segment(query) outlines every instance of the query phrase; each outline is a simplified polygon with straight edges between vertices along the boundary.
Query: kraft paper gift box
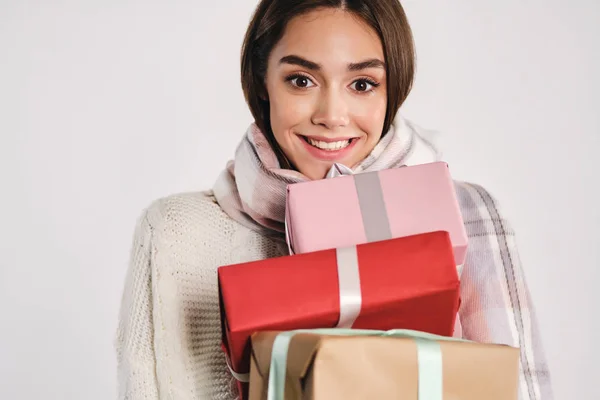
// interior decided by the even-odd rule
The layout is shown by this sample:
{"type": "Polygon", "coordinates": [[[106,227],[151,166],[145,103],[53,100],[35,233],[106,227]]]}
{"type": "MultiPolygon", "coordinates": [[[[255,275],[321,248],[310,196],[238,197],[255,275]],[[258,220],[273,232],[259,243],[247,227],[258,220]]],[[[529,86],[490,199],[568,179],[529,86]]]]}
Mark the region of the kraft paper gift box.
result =
{"type": "Polygon", "coordinates": [[[464,262],[468,244],[468,240],[454,186],[447,163],[443,162],[430,163],[336,177],[292,184],[287,186],[286,213],[286,232],[290,253],[299,254],[436,231],[449,231],[459,275],[464,262]]]}
{"type": "Polygon", "coordinates": [[[249,395],[249,400],[363,400],[368,399],[391,400],[518,400],[519,348],[502,345],[484,344],[428,335],[418,332],[373,332],[346,330],[321,334],[317,332],[260,332],[253,335],[249,395]]]}
{"type": "Polygon", "coordinates": [[[240,390],[245,394],[250,364],[250,336],[257,331],[344,327],[388,330],[395,328],[414,329],[448,336],[452,335],[459,304],[459,282],[448,232],[431,233],[337,249],[280,257],[234,265],[219,267],[218,274],[223,341],[222,346],[231,370],[240,383],[240,390]]]}

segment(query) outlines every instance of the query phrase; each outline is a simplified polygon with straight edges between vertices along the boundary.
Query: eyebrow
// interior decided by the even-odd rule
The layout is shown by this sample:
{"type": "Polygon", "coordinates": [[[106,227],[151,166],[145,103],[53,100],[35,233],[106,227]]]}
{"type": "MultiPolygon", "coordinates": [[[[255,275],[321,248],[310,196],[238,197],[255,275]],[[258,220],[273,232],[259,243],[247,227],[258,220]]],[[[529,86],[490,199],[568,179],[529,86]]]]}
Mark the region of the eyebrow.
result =
{"type": "MultiPolygon", "coordinates": [[[[318,71],[322,68],[320,64],[307,60],[299,56],[293,55],[289,55],[284,57],[280,59],[280,64],[286,64],[297,65],[314,71],[318,71]]],[[[380,68],[385,69],[386,67],[384,62],[378,59],[374,58],[355,63],[348,64],[348,71],[358,71],[370,68],[380,68]]]]}

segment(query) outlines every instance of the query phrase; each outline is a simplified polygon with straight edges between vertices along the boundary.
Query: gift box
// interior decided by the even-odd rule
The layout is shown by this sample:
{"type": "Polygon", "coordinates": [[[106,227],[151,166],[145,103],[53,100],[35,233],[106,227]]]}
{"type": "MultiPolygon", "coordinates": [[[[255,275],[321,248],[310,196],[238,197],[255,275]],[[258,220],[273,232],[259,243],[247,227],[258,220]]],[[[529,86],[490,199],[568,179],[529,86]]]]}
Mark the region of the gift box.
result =
{"type": "Polygon", "coordinates": [[[326,250],[220,267],[218,273],[223,341],[223,347],[233,374],[241,382],[247,382],[250,363],[250,336],[257,331],[342,327],[347,328],[387,329],[399,328],[414,329],[448,336],[452,335],[459,304],[459,282],[448,232],[441,231],[342,248],[326,250]]]}
{"type": "Polygon", "coordinates": [[[448,166],[444,161],[351,175],[344,175],[326,179],[290,184],[287,188],[286,213],[286,234],[291,253],[298,254],[437,231],[449,231],[458,270],[464,263],[468,241],[453,181],[450,175],[448,166]]]}
{"type": "Polygon", "coordinates": [[[362,400],[367,399],[390,400],[449,400],[518,400],[519,349],[503,345],[483,344],[407,331],[385,332],[373,332],[346,330],[322,333],[316,332],[262,332],[252,335],[252,349],[249,400],[362,400]]]}

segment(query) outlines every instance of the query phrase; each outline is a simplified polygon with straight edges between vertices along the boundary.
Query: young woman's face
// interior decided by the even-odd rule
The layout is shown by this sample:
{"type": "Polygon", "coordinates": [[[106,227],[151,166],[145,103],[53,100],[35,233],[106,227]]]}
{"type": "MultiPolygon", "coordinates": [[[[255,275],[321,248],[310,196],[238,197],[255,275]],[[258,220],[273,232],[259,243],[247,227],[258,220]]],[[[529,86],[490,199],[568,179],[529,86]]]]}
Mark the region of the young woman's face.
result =
{"type": "Polygon", "coordinates": [[[265,81],[270,104],[271,127],[277,142],[287,157],[296,168],[310,179],[322,179],[335,161],[352,168],[369,154],[380,139],[385,119],[387,101],[386,74],[382,44],[375,31],[357,17],[343,10],[322,9],[297,17],[289,22],[282,38],[274,47],[269,57],[265,81]]]}

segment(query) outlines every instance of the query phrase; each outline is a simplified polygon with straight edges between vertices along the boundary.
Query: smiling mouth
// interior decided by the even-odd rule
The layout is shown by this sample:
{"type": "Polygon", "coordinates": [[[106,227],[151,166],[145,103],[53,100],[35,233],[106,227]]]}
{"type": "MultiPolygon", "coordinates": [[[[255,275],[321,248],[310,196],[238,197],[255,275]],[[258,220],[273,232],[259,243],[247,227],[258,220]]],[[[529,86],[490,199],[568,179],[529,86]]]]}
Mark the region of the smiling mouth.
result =
{"type": "Polygon", "coordinates": [[[333,142],[329,142],[321,141],[310,138],[301,135],[302,139],[312,146],[321,150],[330,151],[336,151],[341,150],[349,146],[356,138],[347,139],[333,142]]]}

